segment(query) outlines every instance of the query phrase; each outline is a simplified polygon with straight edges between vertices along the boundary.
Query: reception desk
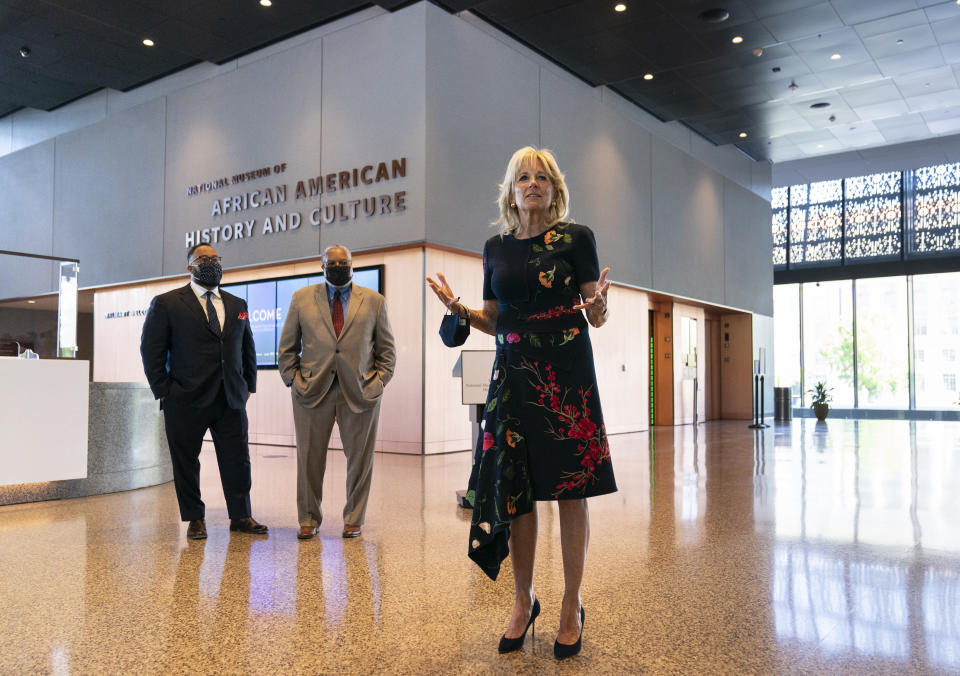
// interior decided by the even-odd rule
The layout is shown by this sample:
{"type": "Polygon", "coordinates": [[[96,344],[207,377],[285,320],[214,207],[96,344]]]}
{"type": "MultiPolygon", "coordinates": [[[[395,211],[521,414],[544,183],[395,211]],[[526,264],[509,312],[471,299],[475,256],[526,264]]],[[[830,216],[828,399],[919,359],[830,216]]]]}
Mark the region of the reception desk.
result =
{"type": "Polygon", "coordinates": [[[0,505],[95,495],[149,486],[172,481],[172,468],[158,405],[147,385],[138,383],[88,383],[89,363],[81,360],[34,360],[0,359],[0,505]]]}

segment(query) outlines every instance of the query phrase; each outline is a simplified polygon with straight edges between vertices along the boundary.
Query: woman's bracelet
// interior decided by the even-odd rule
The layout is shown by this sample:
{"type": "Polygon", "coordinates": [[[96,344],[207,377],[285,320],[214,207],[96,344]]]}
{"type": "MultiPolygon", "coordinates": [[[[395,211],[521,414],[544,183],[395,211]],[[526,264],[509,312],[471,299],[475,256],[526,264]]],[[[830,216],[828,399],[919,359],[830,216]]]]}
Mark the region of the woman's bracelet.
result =
{"type": "Polygon", "coordinates": [[[452,314],[458,314],[459,316],[469,318],[469,309],[465,306],[459,302],[459,297],[451,301],[446,310],[452,314]]]}

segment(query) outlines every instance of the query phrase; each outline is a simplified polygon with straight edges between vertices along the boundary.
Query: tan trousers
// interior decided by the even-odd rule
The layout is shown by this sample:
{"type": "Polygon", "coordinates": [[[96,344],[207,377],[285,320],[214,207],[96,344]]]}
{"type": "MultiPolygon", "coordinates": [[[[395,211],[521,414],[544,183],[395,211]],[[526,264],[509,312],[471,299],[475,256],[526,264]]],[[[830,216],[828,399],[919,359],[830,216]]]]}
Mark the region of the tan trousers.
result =
{"type": "Polygon", "coordinates": [[[323,517],[321,503],[327,452],[334,422],[338,424],[347,462],[346,501],[343,511],[344,524],[363,526],[372,477],[374,452],[380,407],[379,401],[372,409],[358,413],[351,410],[343,396],[339,383],[335,381],[322,401],[314,408],[303,406],[292,391],[298,462],[297,495],[298,518],[301,526],[320,526],[323,517]]]}

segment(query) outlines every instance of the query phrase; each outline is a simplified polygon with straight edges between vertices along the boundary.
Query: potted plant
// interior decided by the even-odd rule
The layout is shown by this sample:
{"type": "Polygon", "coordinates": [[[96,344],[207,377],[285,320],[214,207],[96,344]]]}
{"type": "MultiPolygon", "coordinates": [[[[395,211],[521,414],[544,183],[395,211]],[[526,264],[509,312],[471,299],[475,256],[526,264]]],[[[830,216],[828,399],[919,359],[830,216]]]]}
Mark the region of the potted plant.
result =
{"type": "Polygon", "coordinates": [[[819,421],[824,421],[829,411],[829,402],[832,398],[829,393],[833,388],[828,389],[823,381],[818,381],[813,389],[807,390],[813,397],[811,406],[816,416],[819,421]]]}

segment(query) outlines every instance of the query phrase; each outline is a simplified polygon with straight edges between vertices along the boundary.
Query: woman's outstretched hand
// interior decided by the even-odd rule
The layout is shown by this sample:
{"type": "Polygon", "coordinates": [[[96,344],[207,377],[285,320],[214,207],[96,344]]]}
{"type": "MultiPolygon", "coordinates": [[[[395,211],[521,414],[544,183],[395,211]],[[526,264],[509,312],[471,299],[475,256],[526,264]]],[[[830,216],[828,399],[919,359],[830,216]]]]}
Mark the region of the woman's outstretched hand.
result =
{"type": "Polygon", "coordinates": [[[602,313],[606,310],[607,300],[607,292],[611,283],[605,279],[610,269],[611,268],[607,267],[601,271],[592,296],[588,298],[584,298],[583,303],[573,306],[573,310],[580,310],[585,309],[589,311],[592,309],[598,312],[602,313]]]}
{"type": "Polygon", "coordinates": [[[445,277],[440,271],[435,274],[440,283],[436,282],[428,276],[425,280],[440,301],[449,311],[453,311],[452,306],[457,303],[458,297],[454,295],[445,277]]]}

